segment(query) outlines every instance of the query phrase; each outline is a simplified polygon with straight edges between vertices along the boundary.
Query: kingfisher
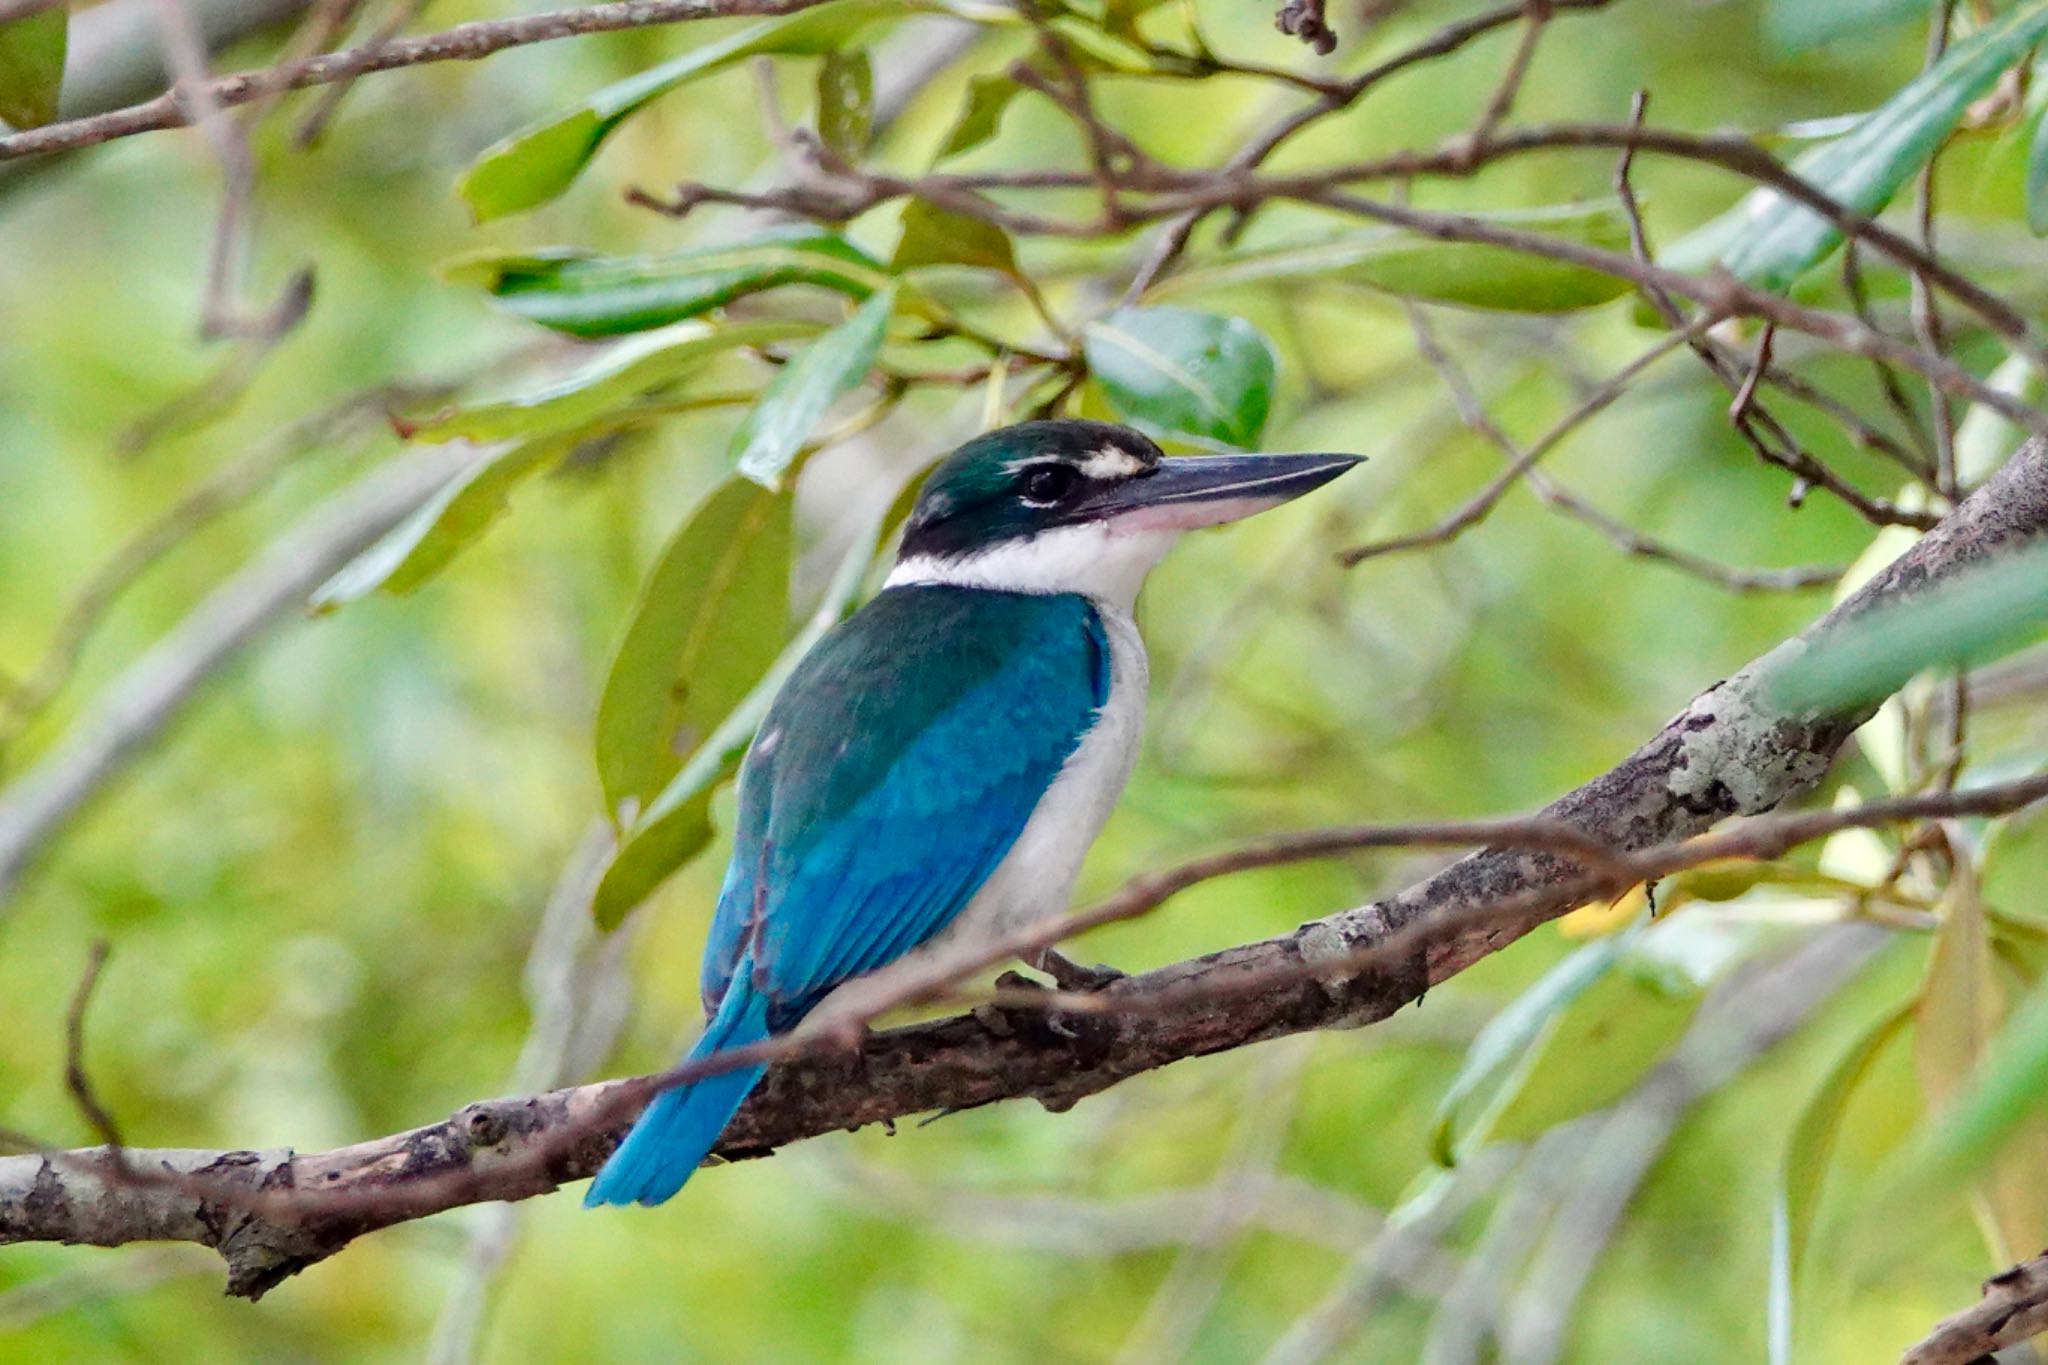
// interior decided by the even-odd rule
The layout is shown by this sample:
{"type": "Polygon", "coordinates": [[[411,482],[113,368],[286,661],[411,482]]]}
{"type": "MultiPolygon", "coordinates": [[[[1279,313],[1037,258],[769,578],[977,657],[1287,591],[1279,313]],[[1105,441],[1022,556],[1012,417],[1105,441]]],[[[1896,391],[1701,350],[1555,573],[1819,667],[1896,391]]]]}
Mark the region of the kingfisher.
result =
{"type": "MultiPolygon", "coordinates": [[[[1146,702],[1149,662],[1132,613],[1143,580],[1184,531],[1235,521],[1321,487],[1360,461],[1342,454],[1169,457],[1139,431],[1090,420],[1038,420],[991,431],[939,461],[918,494],[883,590],[804,655],[777,694],[740,768],[733,852],[706,945],[701,977],[707,1025],[689,1061],[790,1031],[835,991],[919,949],[993,944],[1065,910],[1082,861],[1128,780],[1137,752],[1146,702]]],[[[585,1205],[662,1204],[701,1165],[766,1068],[755,1064],[708,1075],[657,1095],[591,1184],[585,1205]]],[[[1075,967],[1049,950],[1032,963],[1065,984],[1075,967]]]]}

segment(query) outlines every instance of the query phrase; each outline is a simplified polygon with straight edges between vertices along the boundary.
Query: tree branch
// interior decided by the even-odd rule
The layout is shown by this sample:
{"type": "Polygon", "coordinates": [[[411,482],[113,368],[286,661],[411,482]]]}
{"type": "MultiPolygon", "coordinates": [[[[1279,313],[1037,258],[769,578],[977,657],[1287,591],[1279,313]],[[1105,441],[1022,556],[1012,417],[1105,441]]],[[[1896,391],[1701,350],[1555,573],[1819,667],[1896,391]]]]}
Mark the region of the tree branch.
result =
{"type": "Polygon", "coordinates": [[[473,21],[419,37],[370,42],[344,51],[312,56],[266,69],[220,77],[193,91],[170,90],[154,99],[118,109],[0,136],[0,162],[85,147],[136,134],[191,125],[202,106],[192,96],[200,95],[215,108],[234,107],[267,97],[276,92],[354,79],[361,74],[450,60],[479,60],[508,48],[570,37],[729,16],[777,16],[808,8],[823,0],[612,0],[608,3],[495,20],[473,21]]]}
{"type": "Polygon", "coordinates": [[[2019,1344],[2048,1329],[2048,1252],[1996,1274],[1982,1285],[1982,1301],[1938,1322],[1928,1336],[1904,1352],[1899,1365],[1971,1365],[1990,1360],[1996,1351],[2019,1344]]]}
{"type": "MultiPolygon", "coordinates": [[[[1115,983],[1057,1032],[1032,1010],[987,1010],[862,1037],[856,1047],[818,1047],[819,1039],[778,1040],[781,1058],[729,1128],[718,1150],[728,1157],[754,1156],[807,1137],[911,1114],[1029,1097],[1054,1110],[1171,1062],[1313,1029],[1357,1026],[1377,1021],[1583,899],[1591,857],[1583,848],[1545,851],[1529,836],[1518,846],[1477,852],[1390,899],[1306,924],[1287,935],[1184,961],[1115,983]]],[[[0,1158],[0,1244],[40,1240],[113,1246],[144,1240],[194,1241],[218,1250],[229,1265],[229,1293],[254,1297],[369,1231],[476,1202],[530,1198],[593,1173],[653,1083],[620,1081],[469,1105],[442,1123],[324,1153],[125,1149],[126,1179],[106,1148],[0,1158]]],[[[1553,803],[1539,818],[1624,854],[1633,872],[1688,865],[1709,856],[1767,856],[1845,825],[1916,817],[1940,810],[2007,808],[2048,795],[2048,782],[1883,803],[1858,812],[1825,812],[1753,821],[1713,840],[1679,846],[1726,817],[1765,811],[1817,779],[1868,709],[1817,717],[1774,710],[1761,682],[1770,669],[1832,624],[1941,579],[2015,542],[2048,534],[2048,443],[2036,440],[1897,562],[1815,626],[1701,695],[1620,765],[1553,803]]],[[[1149,894],[1186,883],[1167,876],[1149,894]]],[[[1222,858],[1217,871],[1249,865],[1222,858]]]]}

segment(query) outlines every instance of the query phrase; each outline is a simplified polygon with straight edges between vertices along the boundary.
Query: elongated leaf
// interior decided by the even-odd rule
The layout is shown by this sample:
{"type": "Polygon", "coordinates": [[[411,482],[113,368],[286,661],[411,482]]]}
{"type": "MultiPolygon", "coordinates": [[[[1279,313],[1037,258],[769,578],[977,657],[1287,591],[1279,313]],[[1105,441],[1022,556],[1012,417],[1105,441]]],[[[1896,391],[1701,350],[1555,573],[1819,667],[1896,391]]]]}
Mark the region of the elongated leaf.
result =
{"type": "Polygon", "coordinates": [[[1182,434],[1248,448],[1256,445],[1268,415],[1276,368],[1272,347],[1256,329],[1241,319],[1177,308],[1124,308],[1089,326],[1084,333],[1084,353],[1094,377],[1117,410],[1131,422],[1163,432],[1182,434]]]}
{"type": "Polygon", "coordinates": [[[1939,1109],[1959,1090],[1984,1055],[2003,1011],[1999,982],[1994,971],[1990,924],[1968,861],[1959,859],[1944,896],[1925,979],[1915,1006],[1915,1065],[1930,1109],[1939,1109]]]}
{"type": "Polygon", "coordinates": [[[676,381],[713,356],[737,347],[763,344],[809,333],[815,329],[803,323],[765,321],[714,326],[690,321],[635,337],[611,348],[580,369],[554,383],[512,397],[454,408],[409,421],[405,434],[416,441],[439,442],[457,439],[487,441],[535,434],[591,423],[636,397],[676,381]]]}
{"type": "Polygon", "coordinates": [[[1789,1273],[1796,1276],[1804,1255],[1813,1219],[1849,1102],[1880,1056],[1912,1017],[1916,1002],[1908,999],[1878,1018],[1837,1058],[1816,1090],[1803,1104],[1788,1141],[1780,1172],[1789,1273]]]}
{"type": "MultiPolygon", "coordinates": [[[[1925,980],[1915,1010],[1915,1061],[1930,1110],[1941,1112],[1963,1088],[1982,1063],[2005,1012],[2003,981],[1995,968],[1994,927],[1980,893],[1976,872],[1967,857],[1958,857],[1943,896],[1941,914],[1925,980]]],[[[1994,1258],[2010,1259],[2048,1238],[2048,1208],[2038,1176],[2042,1160],[2048,1155],[2039,1118],[2022,1125],[2008,1148],[1995,1156],[1978,1187],[1980,1207],[1988,1217],[1986,1230],[1994,1258]]]]}
{"type": "Polygon", "coordinates": [[[1440,1107],[1433,1142],[1436,1153],[1464,1155],[1485,1143],[1523,1141],[1624,1098],[1682,1037],[1710,986],[1751,951],[1756,927],[1705,913],[1664,918],[1594,942],[1549,974],[1511,1007],[1515,1014],[1501,1038],[1515,1045],[1504,1057],[1495,1039],[1475,1043],[1466,1065],[1440,1107]],[[1485,1092],[1484,1104],[1467,1102],[1485,1092]],[[1522,1014],[1524,998],[1535,1002],[1522,1014]]]}
{"type": "Polygon", "coordinates": [[[817,81],[817,123],[819,135],[825,145],[844,157],[855,158],[865,151],[872,128],[874,95],[872,69],[867,52],[858,50],[836,50],[828,54],[820,65],[817,81]]]}
{"type": "Polygon", "coordinates": [[[840,50],[872,23],[900,16],[912,7],[904,0],[837,0],[759,23],[593,93],[574,108],[518,131],[485,150],[461,177],[457,190],[479,222],[530,209],[565,192],[613,130],[647,104],[695,79],[757,54],[816,55],[840,50]]]}
{"type": "MultiPolygon", "coordinates": [[[[1809,150],[1792,164],[1797,173],[1855,212],[1874,216],[1923,165],[1954,130],[1967,108],[2048,33],[2048,3],[2036,0],[2019,6],[1979,32],[1951,46],[1941,59],[1842,137],[1809,150]]],[[[1666,255],[1666,264],[1694,269],[1717,261],[1737,277],[1770,289],[1783,289],[1830,253],[1842,236],[1829,220],[1769,189],[1759,189],[1721,217],[1674,246],[1666,255]]]]}
{"type": "Polygon", "coordinates": [[[1468,1149],[1482,1143],[1527,1141],[1569,1120],[1603,1109],[1627,1096],[1679,1040],[1698,1009],[1701,997],[1697,989],[1676,988],[1624,967],[1611,972],[1555,1018],[1491,1106],[1460,1142],[1468,1149]]]}
{"type": "Polygon", "coordinates": [[[1455,1165],[1464,1150],[1459,1134],[1469,1128],[1473,1102],[1488,1092],[1531,1047],[1551,1020],[1610,970],[1621,954],[1623,942],[1620,936],[1598,940],[1574,951],[1498,1012],[1476,1035],[1461,1065],[1438,1104],[1431,1136],[1432,1157],[1444,1167],[1455,1165]]]}
{"type": "Polygon", "coordinates": [[[1079,15],[1063,14],[1049,20],[1048,28],[1068,43],[1084,70],[1133,74],[1145,73],[1154,70],[1154,60],[1142,47],[1095,24],[1079,15]]]}
{"type": "Polygon", "coordinates": [[[2037,124],[2030,146],[2025,175],[2025,195],[2026,215],[2029,228],[2037,236],[2048,235],[2048,118],[2043,118],[2037,124]]]}
{"type": "Polygon", "coordinates": [[[1794,51],[1817,46],[1841,38],[1862,36],[1877,28],[1927,18],[1931,0],[1769,0],[1764,12],[1765,35],[1781,50],[1794,51]]]}
{"type": "Polygon", "coordinates": [[[940,208],[922,199],[912,199],[904,210],[901,236],[891,261],[891,269],[900,272],[931,265],[960,265],[990,269],[1014,275],[1017,270],[1014,248],[1007,234],[995,225],[940,208]]]}
{"type": "Polygon", "coordinates": [[[785,471],[835,400],[861,383],[875,365],[895,300],[894,288],[874,294],[845,322],[824,335],[783,368],[736,431],[732,446],[734,466],[743,476],[771,488],[778,487],[785,471]]]}
{"type": "Polygon", "coordinates": [[[1754,941],[1753,926],[1738,927],[1717,916],[1695,914],[1660,920],[1623,939],[1618,965],[1556,1015],[1462,1143],[1468,1148],[1487,1141],[1523,1141],[1625,1098],[1682,1037],[1711,985],[1746,955],[1754,941]]]}
{"type": "Polygon", "coordinates": [[[1021,87],[1007,76],[977,76],[970,80],[962,109],[935,158],[934,163],[962,154],[984,144],[993,138],[999,129],[1002,116],[1021,87]]]}
{"type": "Polygon", "coordinates": [[[0,25],[0,120],[19,129],[34,128],[56,119],[64,69],[68,34],[68,4],[59,2],[56,7],[0,25]]]}
{"type": "Polygon", "coordinates": [[[1986,1059],[1955,1099],[1880,1169],[1873,1194],[1860,1212],[1872,1240],[1897,1242],[1909,1233],[1898,1222],[1918,1223],[1917,1213],[1929,1199],[1957,1192],[1960,1183],[1990,1163],[2024,1124],[2041,1113],[2048,1098],[2048,987],[2038,987],[2021,1002],[1995,1038],[1986,1059]]]}
{"type": "MultiPolygon", "coordinates": [[[[2012,421],[1984,403],[1972,403],[1957,427],[1954,441],[1956,477],[1965,486],[1973,486],[1989,477],[2019,448],[2026,434],[2012,421]]],[[[2047,382],[2026,354],[2012,354],[1999,364],[1984,381],[1989,389],[2030,405],[2040,404],[2047,382]]]]}
{"type": "Polygon", "coordinates": [[[480,284],[504,307],[529,320],[576,336],[599,337],[649,329],[698,316],[749,294],[789,284],[811,285],[862,299],[890,281],[880,264],[841,236],[811,227],[772,231],[740,243],[647,257],[600,257],[569,249],[521,253],[481,253],[456,259],[443,268],[448,279],[480,284]]]}
{"type": "Polygon", "coordinates": [[[1921,592],[1866,611],[1826,633],[1808,649],[1779,667],[1769,682],[1774,702],[1795,711],[1820,710],[1888,695],[1920,671],[1933,666],[1978,663],[2018,647],[2039,636],[2048,623],[2048,543],[2013,550],[1977,568],[1921,592]]]}
{"type": "Polygon", "coordinates": [[[333,576],[312,595],[310,604],[316,612],[326,613],[380,590],[395,594],[409,593],[436,575],[505,512],[512,488],[573,448],[581,434],[557,432],[500,447],[483,455],[383,538],[333,576]]]}
{"type": "Polygon", "coordinates": [[[2008,915],[1994,908],[1989,911],[1994,946],[2004,960],[2013,966],[2030,988],[2048,972],[2048,923],[2029,915],[2008,915]]]}
{"type": "Polygon", "coordinates": [[[851,609],[875,549],[874,527],[870,526],[841,562],[824,597],[802,631],[783,649],[770,669],[688,759],[623,838],[594,895],[593,914],[601,929],[612,930],[665,880],[711,842],[710,804],[716,788],[731,777],[778,690],[805,653],[851,609]]]}
{"type": "Polygon", "coordinates": [[[788,594],[792,555],[791,499],[737,477],[718,487],[686,520],[655,562],[611,665],[597,715],[595,737],[597,766],[609,810],[616,813],[630,801],[636,811],[658,793],[750,690],[775,659],[788,633],[788,594]]]}
{"type": "MultiPolygon", "coordinates": [[[[1626,293],[1629,282],[1604,273],[1484,244],[1440,242],[1391,228],[1374,228],[1232,254],[1162,279],[1147,293],[1147,300],[1239,287],[1266,287],[1277,281],[1296,281],[1318,286],[1334,280],[1361,284],[1403,297],[1485,309],[1533,313],[1555,313],[1596,306],[1626,293]]],[[[1503,224],[1613,250],[1629,249],[1627,218],[1615,204],[1525,210],[1488,216],[1503,224]]]]}

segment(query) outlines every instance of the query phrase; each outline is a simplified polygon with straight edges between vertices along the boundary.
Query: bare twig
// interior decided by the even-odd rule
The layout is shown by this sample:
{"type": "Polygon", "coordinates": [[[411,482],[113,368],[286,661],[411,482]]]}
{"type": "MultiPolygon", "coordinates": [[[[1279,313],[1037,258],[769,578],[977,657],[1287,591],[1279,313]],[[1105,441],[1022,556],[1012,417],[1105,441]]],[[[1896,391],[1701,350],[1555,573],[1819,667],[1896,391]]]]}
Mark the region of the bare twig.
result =
{"type": "Polygon", "coordinates": [[[1621,397],[1638,376],[1659,360],[1701,335],[1718,320],[1712,314],[1703,314],[1684,329],[1662,337],[1620,369],[1513,458],[1508,467],[1478,493],[1426,531],[1357,546],[1341,552],[1338,560],[1348,567],[1378,556],[1437,545],[1454,538],[1484,519],[1513,486],[1533,470],[1538,462],[1577,428],[1621,397]]]}
{"type": "Polygon", "coordinates": [[[1406,308],[1420,353],[1442,379],[1465,425],[1497,448],[1513,467],[1521,467],[1531,489],[1546,504],[1590,526],[1625,553],[1661,562],[1733,592],[1792,591],[1822,586],[1840,579],[1843,569],[1838,566],[1808,566],[1777,570],[1738,570],[1658,541],[1595,507],[1541,470],[1525,464],[1525,454],[1487,413],[1467,373],[1445,352],[1423,307],[1409,303],[1406,308]]]}
{"type": "Polygon", "coordinates": [[[85,1022],[91,999],[109,954],[109,943],[102,938],[92,945],[86,967],[76,988],[66,1016],[66,1056],[65,1077],[67,1090],[104,1146],[118,1159],[124,1144],[114,1120],[93,1088],[85,1061],[85,1022]]]}
{"type": "MultiPolygon", "coordinates": [[[[735,15],[774,16],[809,8],[823,0],[613,0],[595,5],[457,25],[441,32],[309,57],[271,70],[242,73],[214,79],[203,93],[218,107],[229,108],[263,98],[274,88],[295,89],[353,79],[362,74],[454,60],[479,60],[508,48],[585,35],[735,15]]],[[[189,100],[169,94],[107,113],[72,119],[0,137],[0,162],[90,146],[141,133],[191,125],[194,119],[189,100]]]]}

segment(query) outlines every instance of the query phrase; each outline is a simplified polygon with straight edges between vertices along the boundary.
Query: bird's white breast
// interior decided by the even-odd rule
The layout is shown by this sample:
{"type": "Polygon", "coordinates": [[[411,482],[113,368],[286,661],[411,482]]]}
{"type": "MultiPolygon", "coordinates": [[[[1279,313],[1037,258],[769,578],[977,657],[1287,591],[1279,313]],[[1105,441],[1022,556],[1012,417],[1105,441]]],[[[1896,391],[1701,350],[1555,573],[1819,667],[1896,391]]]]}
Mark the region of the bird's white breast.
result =
{"type": "Polygon", "coordinates": [[[1120,796],[1134,766],[1143,729],[1149,673],[1144,643],[1128,610],[1096,600],[1111,652],[1111,691],[1096,720],[1040,800],[1009,853],[945,933],[941,941],[993,942],[1033,923],[1065,912],[1083,859],[1120,796]]]}

